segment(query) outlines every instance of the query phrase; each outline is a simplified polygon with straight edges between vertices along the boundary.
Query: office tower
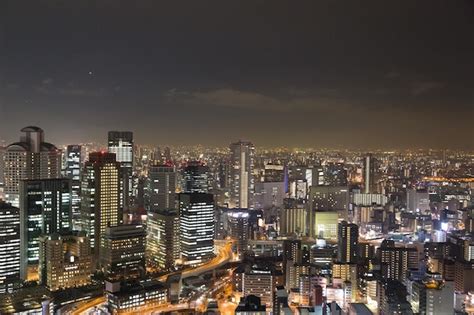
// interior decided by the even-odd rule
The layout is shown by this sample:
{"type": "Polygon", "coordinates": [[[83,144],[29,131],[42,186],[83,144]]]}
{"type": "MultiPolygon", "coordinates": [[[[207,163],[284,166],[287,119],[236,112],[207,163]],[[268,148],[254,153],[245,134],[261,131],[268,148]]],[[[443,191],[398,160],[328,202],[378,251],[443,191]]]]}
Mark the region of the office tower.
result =
{"type": "Polygon", "coordinates": [[[455,291],[466,293],[470,291],[474,290],[474,262],[456,261],[455,264],[455,291]]]}
{"type": "Polygon", "coordinates": [[[20,185],[21,232],[21,275],[22,279],[28,279],[29,275],[31,276],[35,275],[39,257],[39,239],[40,235],[53,233],[70,230],[72,226],[71,209],[71,181],[68,179],[58,179],[23,180],[20,185]]]}
{"type": "Polygon", "coordinates": [[[282,180],[281,182],[259,182],[255,183],[254,194],[254,203],[255,209],[263,209],[265,210],[274,207],[279,208],[283,206],[283,201],[286,195],[286,189],[285,184],[282,180]]]}
{"type": "Polygon", "coordinates": [[[338,262],[343,263],[357,263],[358,243],[358,226],[344,221],[338,224],[338,262]]]}
{"type": "Polygon", "coordinates": [[[113,281],[124,280],[142,277],[145,273],[145,254],[146,232],[143,226],[131,224],[132,225],[123,225],[107,227],[103,235],[103,246],[100,252],[100,263],[108,280],[113,281]]]}
{"type": "Polygon", "coordinates": [[[454,282],[435,280],[428,280],[426,281],[417,281],[413,283],[411,295],[408,296],[412,309],[415,314],[430,314],[437,315],[452,314],[454,307],[454,282]]]}
{"type": "Polygon", "coordinates": [[[67,145],[66,168],[66,175],[71,181],[71,187],[72,205],[71,207],[72,211],[73,223],[79,218],[80,214],[80,204],[81,200],[80,196],[81,184],[82,153],[82,147],[79,145],[67,145]]]}
{"type": "Polygon", "coordinates": [[[347,186],[348,184],[348,178],[347,171],[342,163],[332,163],[326,166],[325,177],[325,184],[329,186],[347,186]]]}
{"type": "Polygon", "coordinates": [[[427,210],[430,210],[430,205],[429,194],[427,190],[419,190],[412,188],[414,189],[407,189],[407,210],[411,211],[412,212],[423,212],[427,210]]]}
{"type": "Polygon", "coordinates": [[[414,248],[395,247],[394,241],[384,240],[381,245],[378,249],[378,257],[379,257],[382,269],[382,278],[390,280],[398,280],[403,282],[407,278],[409,269],[418,269],[418,251],[414,248]]]}
{"type": "MultiPolygon", "coordinates": [[[[0,186],[3,186],[5,181],[5,177],[4,175],[5,169],[5,165],[4,160],[6,148],[1,144],[0,145],[0,186]]],[[[0,198],[2,198],[2,196],[0,193],[0,198]]]]}
{"type": "Polygon", "coordinates": [[[211,194],[192,193],[179,194],[180,237],[181,255],[186,264],[193,264],[200,263],[209,259],[213,256],[214,250],[214,200],[211,194]]]}
{"type": "Polygon", "coordinates": [[[284,165],[274,164],[265,164],[264,169],[264,177],[263,182],[283,182],[285,179],[285,173],[286,173],[284,165]]]}
{"type": "Polygon", "coordinates": [[[70,288],[75,288],[91,284],[92,264],[92,255],[89,240],[84,233],[66,234],[63,235],[56,233],[48,235],[42,235],[39,239],[40,248],[39,255],[40,259],[39,270],[39,275],[40,283],[44,285],[51,291],[63,290],[70,288]]]}
{"type": "Polygon", "coordinates": [[[82,175],[81,188],[81,218],[82,230],[86,232],[88,237],[90,238],[91,246],[94,250],[94,255],[97,260],[99,257],[100,248],[104,245],[102,237],[107,227],[118,225],[122,220],[122,214],[120,210],[120,165],[115,158],[115,154],[103,152],[93,152],[89,154],[89,160],[85,163],[82,175]]]}
{"type": "Polygon", "coordinates": [[[252,209],[254,206],[253,202],[254,186],[255,181],[253,177],[255,148],[252,143],[240,141],[230,145],[231,157],[231,206],[238,208],[248,208],[252,209]]]}
{"type": "Polygon", "coordinates": [[[327,211],[339,211],[346,214],[349,206],[350,199],[349,190],[347,186],[340,186],[335,187],[329,186],[312,186],[310,189],[310,200],[312,209],[318,211],[318,210],[327,211]]]}
{"type": "Polygon", "coordinates": [[[364,189],[364,193],[368,194],[373,193],[377,193],[377,190],[375,180],[375,161],[374,157],[370,154],[366,156],[365,156],[363,160],[363,173],[364,189]]]}
{"type": "Polygon", "coordinates": [[[179,216],[176,210],[158,210],[156,211],[149,211],[147,217],[147,242],[146,247],[147,261],[148,265],[165,270],[170,270],[176,265],[176,261],[180,258],[179,221],[179,216]]]}
{"type": "Polygon", "coordinates": [[[36,179],[59,178],[61,174],[61,152],[53,145],[44,141],[44,133],[42,129],[34,126],[29,126],[20,130],[24,133],[19,142],[11,143],[6,149],[4,158],[5,166],[4,170],[5,182],[5,197],[6,201],[17,207],[19,206],[20,182],[25,179],[36,179]]]}
{"type": "Polygon", "coordinates": [[[114,153],[116,156],[116,161],[120,163],[122,179],[121,196],[122,207],[126,210],[130,207],[131,199],[133,195],[133,164],[134,160],[133,133],[129,131],[108,131],[108,149],[109,153],[114,153]]]}
{"type": "Polygon", "coordinates": [[[273,305],[273,296],[275,289],[275,280],[276,282],[274,271],[270,268],[266,266],[260,265],[254,265],[243,274],[242,281],[242,286],[243,296],[246,297],[253,295],[259,297],[261,300],[262,305],[266,305],[267,311],[272,309],[273,305]]]}
{"type": "Polygon", "coordinates": [[[209,167],[198,161],[192,161],[194,162],[189,162],[183,172],[184,182],[183,192],[187,193],[209,193],[210,188],[209,185],[209,167]]]}
{"type": "Polygon", "coordinates": [[[305,236],[309,234],[308,209],[307,204],[303,200],[285,199],[284,208],[280,210],[280,234],[283,236],[290,235],[305,236]]]}
{"type": "Polygon", "coordinates": [[[338,213],[333,211],[318,211],[310,213],[315,218],[310,220],[310,221],[315,223],[310,225],[312,228],[311,230],[312,236],[332,242],[337,240],[338,234],[338,213]]]}
{"type": "Polygon", "coordinates": [[[11,292],[20,281],[20,209],[12,206],[10,204],[0,201],[0,263],[0,293],[11,292]]]}
{"type": "Polygon", "coordinates": [[[170,165],[154,165],[149,167],[150,195],[150,206],[151,210],[156,210],[171,209],[175,208],[176,190],[176,174],[175,167],[170,165]]]}
{"type": "Polygon", "coordinates": [[[249,215],[248,211],[231,210],[233,211],[228,212],[229,235],[232,239],[237,240],[237,252],[242,255],[247,249],[248,241],[250,232],[249,229],[249,215]]]}

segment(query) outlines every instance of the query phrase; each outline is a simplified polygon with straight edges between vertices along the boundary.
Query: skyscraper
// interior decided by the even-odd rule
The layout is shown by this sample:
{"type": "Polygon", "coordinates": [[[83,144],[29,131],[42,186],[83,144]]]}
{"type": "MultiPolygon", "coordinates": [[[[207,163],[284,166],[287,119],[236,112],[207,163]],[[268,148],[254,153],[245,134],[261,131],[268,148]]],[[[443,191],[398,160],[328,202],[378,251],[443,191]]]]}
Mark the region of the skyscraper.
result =
{"type": "Polygon", "coordinates": [[[212,194],[191,193],[179,194],[180,235],[181,256],[186,264],[195,264],[200,263],[209,259],[213,256],[214,248],[214,234],[215,230],[214,226],[215,222],[214,217],[214,200],[212,194]]]}
{"type": "Polygon", "coordinates": [[[188,163],[186,167],[183,172],[184,178],[184,193],[209,193],[209,167],[198,161],[188,163]]]}
{"type": "Polygon", "coordinates": [[[0,231],[2,231],[0,235],[0,293],[11,292],[17,282],[18,284],[20,280],[20,209],[12,206],[10,204],[0,201],[0,231]]]}
{"type": "Polygon", "coordinates": [[[67,145],[66,170],[66,175],[71,181],[72,208],[72,216],[75,220],[79,218],[80,212],[80,201],[81,203],[80,195],[81,183],[82,151],[82,147],[79,145],[67,145]]]}
{"type": "Polygon", "coordinates": [[[358,226],[344,221],[338,224],[338,263],[357,263],[358,243],[358,226]]]}
{"type": "Polygon", "coordinates": [[[156,211],[149,211],[147,217],[147,258],[148,264],[159,269],[168,270],[173,268],[180,257],[180,248],[179,231],[180,227],[179,222],[179,217],[177,211],[173,210],[160,210],[156,211]]]}
{"type": "Polygon", "coordinates": [[[29,126],[20,130],[24,133],[19,142],[11,143],[6,149],[4,158],[5,168],[4,166],[5,186],[5,198],[7,202],[11,202],[13,206],[19,206],[20,181],[26,179],[60,178],[61,172],[61,152],[53,145],[44,141],[44,132],[40,127],[29,126]]]}
{"type": "Polygon", "coordinates": [[[83,171],[81,185],[81,219],[82,229],[87,232],[87,236],[90,238],[96,259],[100,258],[99,257],[100,248],[104,245],[102,237],[107,227],[118,225],[122,220],[123,215],[120,210],[120,165],[115,158],[115,154],[102,152],[94,152],[89,154],[89,159],[85,164],[83,171]]]}
{"type": "Polygon", "coordinates": [[[89,239],[82,234],[66,234],[62,235],[56,233],[48,235],[43,235],[39,238],[40,248],[39,254],[40,259],[39,268],[39,275],[40,283],[44,285],[51,291],[63,290],[87,285],[91,283],[92,265],[92,257],[89,239]]]}
{"type": "Polygon", "coordinates": [[[240,211],[237,209],[232,211],[228,212],[229,233],[232,238],[237,241],[237,250],[239,254],[243,253],[247,250],[247,246],[250,232],[249,229],[249,215],[248,211],[240,211]]]}
{"type": "Polygon", "coordinates": [[[39,237],[43,234],[49,234],[68,230],[72,228],[71,207],[71,183],[69,179],[58,179],[23,180],[20,185],[21,234],[21,275],[22,279],[27,279],[31,274],[35,277],[38,265],[39,255],[39,237]]]}
{"type": "Polygon", "coordinates": [[[250,142],[239,141],[230,145],[231,157],[231,202],[233,207],[240,208],[253,208],[254,204],[253,203],[254,186],[255,182],[253,174],[254,168],[254,161],[255,149],[254,145],[250,142]]]}
{"type": "Polygon", "coordinates": [[[176,172],[174,166],[170,165],[154,165],[149,167],[150,195],[150,210],[156,210],[171,209],[175,208],[176,190],[176,172]]]}
{"type": "Polygon", "coordinates": [[[374,157],[370,154],[366,156],[365,155],[363,162],[363,171],[364,189],[364,193],[368,194],[377,192],[375,180],[374,176],[375,174],[375,161],[374,157]]]}
{"type": "Polygon", "coordinates": [[[116,154],[116,161],[120,163],[122,179],[122,204],[124,209],[128,209],[130,205],[131,199],[130,199],[133,195],[133,163],[134,159],[133,148],[133,133],[129,131],[109,131],[108,136],[108,152],[116,154]]]}
{"type": "Polygon", "coordinates": [[[103,236],[104,243],[100,253],[100,263],[105,273],[106,278],[113,281],[120,280],[125,280],[134,278],[138,278],[145,274],[145,246],[146,232],[143,226],[131,224],[132,225],[123,225],[107,227],[103,236]]]}

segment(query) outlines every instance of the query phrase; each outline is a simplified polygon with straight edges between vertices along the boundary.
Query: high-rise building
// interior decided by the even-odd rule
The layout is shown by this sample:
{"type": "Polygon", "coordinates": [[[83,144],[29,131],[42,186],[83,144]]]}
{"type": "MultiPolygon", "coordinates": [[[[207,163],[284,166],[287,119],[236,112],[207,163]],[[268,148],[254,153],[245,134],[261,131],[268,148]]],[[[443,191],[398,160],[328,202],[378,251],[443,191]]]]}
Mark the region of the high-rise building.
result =
{"type": "Polygon", "coordinates": [[[254,161],[255,149],[254,145],[250,142],[239,141],[230,145],[231,155],[231,205],[237,208],[244,208],[253,209],[254,205],[253,195],[255,182],[253,173],[254,169],[254,161]]]}
{"type": "Polygon", "coordinates": [[[29,126],[20,130],[24,133],[19,142],[11,143],[6,149],[4,158],[5,168],[4,166],[5,186],[5,197],[6,201],[11,203],[18,208],[19,204],[20,184],[21,180],[30,179],[60,178],[61,172],[61,152],[53,145],[44,141],[44,133],[42,129],[34,126],[29,126]]]}
{"type": "Polygon", "coordinates": [[[171,165],[154,165],[149,168],[150,196],[150,209],[152,210],[175,209],[176,189],[176,174],[175,167],[171,165]]]}
{"type": "Polygon", "coordinates": [[[186,264],[193,264],[200,263],[209,259],[214,255],[214,236],[215,230],[214,226],[215,222],[214,213],[214,202],[213,195],[196,193],[191,194],[185,193],[179,195],[180,236],[181,256],[186,264]]]}
{"type": "Polygon", "coordinates": [[[373,193],[377,193],[376,185],[375,180],[375,161],[374,157],[370,154],[366,156],[365,155],[363,162],[363,173],[364,189],[364,193],[368,194],[373,193]]]}
{"type": "Polygon", "coordinates": [[[237,240],[237,252],[240,254],[244,253],[247,249],[248,241],[250,232],[249,227],[249,215],[248,211],[240,210],[236,209],[228,212],[227,214],[228,218],[229,230],[229,234],[233,239],[237,240]]]}
{"type": "Polygon", "coordinates": [[[127,131],[108,131],[108,149],[109,153],[114,153],[116,156],[116,161],[120,163],[122,179],[121,184],[121,203],[123,208],[126,209],[130,208],[131,198],[133,195],[133,165],[134,159],[133,132],[127,131]]]}
{"type": "Polygon", "coordinates": [[[250,270],[246,271],[243,275],[242,282],[242,286],[243,296],[246,297],[252,295],[259,297],[261,300],[262,304],[266,305],[267,311],[272,309],[273,305],[273,295],[275,290],[276,284],[276,278],[273,269],[266,266],[253,265],[250,270]]]}
{"type": "Polygon", "coordinates": [[[104,246],[103,235],[107,227],[118,225],[122,220],[123,215],[120,210],[120,165],[115,158],[115,154],[103,152],[94,152],[89,154],[89,159],[85,164],[82,175],[81,188],[81,218],[82,230],[86,232],[91,242],[91,246],[94,250],[95,259],[99,258],[100,248],[104,246]]]}
{"type": "Polygon", "coordinates": [[[183,192],[187,193],[209,193],[210,188],[209,185],[209,167],[198,161],[188,163],[183,172],[184,182],[183,192]]]}
{"type": "Polygon", "coordinates": [[[143,226],[131,224],[132,225],[123,225],[107,227],[103,236],[103,246],[100,252],[100,263],[107,279],[112,281],[125,280],[135,278],[139,278],[145,274],[145,254],[146,232],[143,226]]]}
{"type": "Polygon", "coordinates": [[[147,238],[146,251],[147,261],[149,265],[165,270],[170,270],[176,265],[176,261],[180,258],[179,221],[179,217],[177,211],[173,210],[163,210],[159,211],[149,211],[147,217],[147,238]]]}
{"type": "Polygon", "coordinates": [[[285,199],[285,203],[284,208],[280,210],[280,234],[285,236],[288,235],[293,235],[304,236],[309,235],[309,231],[310,229],[309,224],[308,209],[307,204],[302,201],[304,200],[285,199]]]}
{"type": "Polygon", "coordinates": [[[349,188],[346,186],[312,186],[310,189],[310,200],[312,209],[318,211],[318,210],[327,211],[338,211],[343,213],[347,212],[349,206],[350,200],[349,188]]]}
{"type": "Polygon", "coordinates": [[[81,200],[80,196],[81,184],[82,153],[82,147],[79,145],[67,145],[66,168],[66,176],[71,180],[72,210],[72,216],[75,222],[79,218],[80,214],[80,204],[81,200]]]}
{"type": "Polygon", "coordinates": [[[22,279],[26,279],[35,274],[38,266],[39,254],[39,237],[43,234],[48,234],[70,230],[72,226],[71,207],[71,182],[68,178],[57,179],[23,180],[20,185],[21,234],[21,275],[22,279]]]}
{"type": "Polygon", "coordinates": [[[12,206],[10,204],[0,201],[0,263],[0,293],[11,292],[20,281],[20,209],[12,206]]]}
{"type": "Polygon", "coordinates": [[[89,239],[82,233],[60,235],[55,233],[48,235],[42,235],[39,239],[40,249],[39,254],[39,275],[40,283],[44,285],[51,291],[63,290],[88,285],[91,283],[92,266],[92,257],[89,239]]]}
{"type": "Polygon", "coordinates": [[[358,245],[358,226],[344,221],[338,224],[338,262],[343,263],[357,263],[358,245]]]}
{"type": "Polygon", "coordinates": [[[378,249],[378,256],[380,260],[382,268],[382,274],[383,278],[390,280],[398,280],[403,282],[407,278],[409,269],[418,269],[418,253],[415,248],[395,247],[394,241],[384,240],[381,245],[378,249]]]}

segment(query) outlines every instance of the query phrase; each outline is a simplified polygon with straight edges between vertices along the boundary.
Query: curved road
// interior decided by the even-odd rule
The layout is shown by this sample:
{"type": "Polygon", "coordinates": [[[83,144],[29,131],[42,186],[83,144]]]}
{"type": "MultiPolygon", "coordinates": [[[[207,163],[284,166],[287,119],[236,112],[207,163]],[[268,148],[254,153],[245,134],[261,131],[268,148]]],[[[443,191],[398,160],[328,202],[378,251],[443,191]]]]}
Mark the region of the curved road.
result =
{"type": "MultiPolygon", "coordinates": [[[[182,271],[182,279],[202,274],[211,271],[220,267],[231,261],[233,256],[232,249],[232,241],[226,241],[225,245],[218,249],[218,253],[217,256],[208,262],[195,268],[193,268],[182,271]]],[[[181,303],[183,304],[174,305],[168,304],[160,306],[146,306],[142,309],[130,312],[130,314],[149,314],[153,312],[161,312],[188,309],[190,305],[181,303]]],[[[65,312],[66,314],[79,315],[84,315],[91,311],[95,307],[106,302],[104,295],[103,297],[96,298],[89,301],[82,302],[78,304],[76,309],[71,312],[65,312]]],[[[165,282],[168,276],[178,273],[171,273],[162,276],[157,279],[162,282],[165,282]]]]}

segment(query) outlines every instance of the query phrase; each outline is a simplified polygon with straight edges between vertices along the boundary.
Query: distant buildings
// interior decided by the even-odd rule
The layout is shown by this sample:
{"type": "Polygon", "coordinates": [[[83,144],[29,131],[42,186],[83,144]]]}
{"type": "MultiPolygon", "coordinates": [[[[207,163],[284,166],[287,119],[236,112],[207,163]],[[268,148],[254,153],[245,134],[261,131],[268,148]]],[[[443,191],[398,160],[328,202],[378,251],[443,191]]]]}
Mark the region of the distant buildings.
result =
{"type": "Polygon", "coordinates": [[[255,146],[250,142],[239,141],[230,145],[231,157],[230,161],[231,167],[230,171],[231,173],[231,206],[237,208],[247,208],[252,209],[254,206],[254,193],[255,187],[254,170],[255,146]]]}
{"type": "Polygon", "coordinates": [[[366,194],[377,193],[377,186],[375,180],[375,158],[370,154],[366,156],[365,156],[363,160],[363,171],[364,189],[364,193],[366,194]]]}
{"type": "Polygon", "coordinates": [[[59,178],[61,174],[61,151],[51,144],[44,141],[44,132],[40,127],[29,126],[21,130],[24,134],[19,141],[11,144],[7,147],[4,155],[5,169],[4,167],[5,185],[5,195],[6,201],[12,203],[13,206],[19,206],[20,181],[27,179],[36,179],[59,178]]]}
{"type": "Polygon", "coordinates": [[[211,194],[189,193],[179,194],[179,200],[180,238],[181,256],[186,264],[195,264],[203,262],[213,257],[214,253],[214,236],[215,230],[214,203],[214,199],[211,194]]]}

